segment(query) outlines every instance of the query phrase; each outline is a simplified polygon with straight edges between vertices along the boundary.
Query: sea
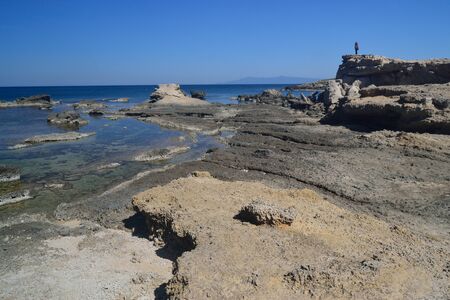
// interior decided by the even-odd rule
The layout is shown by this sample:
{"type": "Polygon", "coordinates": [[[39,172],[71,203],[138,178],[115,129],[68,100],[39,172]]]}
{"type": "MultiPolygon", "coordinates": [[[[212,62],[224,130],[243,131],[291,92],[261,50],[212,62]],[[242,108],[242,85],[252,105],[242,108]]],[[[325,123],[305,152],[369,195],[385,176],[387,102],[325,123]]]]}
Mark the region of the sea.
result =
{"type": "MultiPolygon", "coordinates": [[[[47,94],[60,103],[51,110],[41,110],[34,108],[16,108],[0,109],[0,165],[14,166],[20,168],[21,180],[13,189],[30,191],[30,199],[0,206],[0,221],[5,220],[10,216],[25,213],[43,213],[51,214],[59,203],[76,201],[102,193],[141,172],[199,158],[210,148],[223,146],[217,138],[199,134],[195,136],[182,131],[166,129],[154,124],[146,123],[130,118],[112,120],[81,114],[90,123],[80,128],[79,132],[96,132],[93,136],[75,141],[39,144],[34,146],[20,149],[10,149],[31,136],[53,133],[60,133],[66,131],[47,123],[48,113],[72,109],[72,104],[84,100],[93,100],[105,103],[109,109],[117,109],[129,107],[148,100],[149,96],[156,87],[152,85],[137,85],[135,86],[72,86],[30,87],[0,87],[0,101],[12,101],[18,98],[42,94],[47,94]],[[189,146],[191,150],[168,161],[142,162],[133,161],[133,157],[139,153],[169,146],[189,146]],[[129,103],[119,103],[110,101],[119,98],[129,98],[129,103]]],[[[256,94],[268,89],[281,89],[288,84],[262,85],[181,85],[183,91],[200,90],[206,92],[207,101],[226,104],[238,103],[232,98],[244,94],[256,94]]],[[[11,191],[11,185],[0,184],[0,198],[11,191]]]]}

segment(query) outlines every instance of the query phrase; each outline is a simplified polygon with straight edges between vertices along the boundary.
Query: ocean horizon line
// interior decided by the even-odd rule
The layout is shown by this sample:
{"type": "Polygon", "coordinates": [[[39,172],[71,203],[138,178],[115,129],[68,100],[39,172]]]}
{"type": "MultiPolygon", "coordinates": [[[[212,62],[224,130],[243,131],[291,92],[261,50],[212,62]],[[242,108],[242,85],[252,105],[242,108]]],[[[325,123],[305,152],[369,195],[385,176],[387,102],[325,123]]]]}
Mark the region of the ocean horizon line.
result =
{"type": "MultiPolygon", "coordinates": [[[[115,84],[85,85],[40,85],[8,86],[0,86],[0,88],[42,88],[49,87],[53,88],[58,87],[115,87],[115,86],[119,87],[123,87],[130,86],[128,87],[145,86],[156,86],[160,84],[165,84],[163,83],[159,83],[155,84],[115,84]]],[[[252,85],[256,86],[271,85],[292,85],[296,83],[209,83],[205,84],[201,83],[177,83],[182,86],[222,86],[245,85],[252,85]]],[[[177,82],[164,82],[167,83],[175,83],[177,82]]]]}

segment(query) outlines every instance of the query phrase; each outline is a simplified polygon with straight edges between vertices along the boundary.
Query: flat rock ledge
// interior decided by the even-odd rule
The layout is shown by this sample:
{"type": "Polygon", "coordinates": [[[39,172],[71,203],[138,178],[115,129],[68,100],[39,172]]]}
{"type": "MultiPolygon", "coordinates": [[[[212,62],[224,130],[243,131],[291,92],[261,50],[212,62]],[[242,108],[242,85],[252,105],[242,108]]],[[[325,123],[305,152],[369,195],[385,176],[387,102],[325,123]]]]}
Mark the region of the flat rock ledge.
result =
{"type": "Polygon", "coordinates": [[[342,58],[342,63],[339,67],[336,76],[337,79],[342,79],[344,83],[351,84],[356,80],[360,80],[364,87],[374,84],[378,86],[383,85],[419,85],[432,83],[439,84],[450,82],[450,59],[411,60],[404,60],[374,55],[344,55],[342,58]]]}
{"type": "Polygon", "coordinates": [[[184,146],[182,147],[171,147],[160,149],[154,149],[137,155],[134,159],[136,161],[147,162],[163,160],[167,160],[179,154],[189,151],[190,147],[184,146]]]}
{"type": "Polygon", "coordinates": [[[151,94],[150,98],[150,102],[153,105],[175,105],[192,106],[196,106],[209,105],[209,102],[195,98],[187,96],[181,89],[180,84],[159,84],[155,91],[151,94]]]}
{"type": "Polygon", "coordinates": [[[95,135],[95,132],[80,133],[76,132],[70,132],[66,133],[58,133],[34,136],[25,140],[22,144],[18,144],[14,146],[10,147],[10,149],[18,149],[23,148],[37,144],[53,142],[68,141],[72,141],[77,140],[95,135]]]}
{"type": "Polygon", "coordinates": [[[448,269],[449,249],[439,241],[411,232],[405,227],[392,225],[374,217],[334,205],[309,189],[275,189],[258,182],[224,181],[216,179],[204,172],[197,172],[190,177],[177,179],[163,186],[158,186],[137,195],[133,198],[133,204],[137,212],[143,215],[153,240],[162,246],[166,254],[171,253],[174,261],[173,277],[162,288],[169,299],[250,299],[349,298],[367,299],[410,298],[444,298],[448,290],[448,275],[442,270],[448,269]],[[258,199],[269,205],[277,207],[293,207],[299,213],[290,226],[255,226],[235,218],[236,213],[253,199],[258,199]]]}

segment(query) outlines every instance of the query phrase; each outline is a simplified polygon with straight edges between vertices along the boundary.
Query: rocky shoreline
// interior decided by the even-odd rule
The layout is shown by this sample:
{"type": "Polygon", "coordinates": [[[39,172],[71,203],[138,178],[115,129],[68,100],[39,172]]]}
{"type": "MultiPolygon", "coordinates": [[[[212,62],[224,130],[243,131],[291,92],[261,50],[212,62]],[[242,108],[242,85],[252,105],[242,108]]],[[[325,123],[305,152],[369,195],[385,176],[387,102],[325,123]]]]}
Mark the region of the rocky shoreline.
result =
{"type": "MultiPolygon", "coordinates": [[[[51,245],[66,249],[73,262],[69,269],[79,271],[74,265],[88,257],[80,249],[89,249],[89,256],[98,256],[110,262],[122,257],[128,272],[115,265],[111,268],[124,276],[104,283],[115,288],[101,293],[103,298],[148,296],[160,299],[247,298],[445,298],[448,294],[448,281],[450,277],[450,222],[450,155],[449,118],[450,84],[439,82],[404,86],[399,76],[382,86],[375,86],[359,73],[357,79],[346,75],[326,82],[323,91],[309,96],[293,96],[274,91],[240,97],[244,105],[208,104],[180,93],[178,85],[162,85],[149,101],[114,113],[119,117],[125,116],[194,134],[201,133],[220,137],[226,147],[208,149],[201,159],[142,173],[127,183],[85,200],[59,205],[54,216],[32,216],[25,222],[16,222],[2,228],[0,242],[7,265],[2,267],[0,282],[5,283],[8,277],[19,279],[12,275],[18,264],[30,265],[40,272],[49,273],[49,267],[36,261],[28,249],[39,249],[39,262],[54,262],[55,257],[50,254],[51,245]],[[127,245],[124,253],[106,251],[112,256],[102,256],[103,235],[117,245],[127,245]],[[153,241],[157,255],[145,252],[144,245],[117,229],[128,230],[152,247],[146,239],[153,241]],[[8,239],[21,229],[33,232],[33,240],[24,236],[8,239]],[[157,266],[142,262],[144,256],[150,257],[157,266]],[[133,263],[132,246],[139,252],[133,263]],[[143,275],[155,272],[151,280],[143,275]]],[[[345,56],[343,66],[359,64],[357,69],[373,71],[372,65],[388,68],[399,63],[377,57],[345,56]]],[[[183,147],[141,154],[144,159],[159,160],[184,151],[183,147]]],[[[412,77],[418,69],[418,78],[429,64],[413,62],[412,77]]],[[[36,293],[46,293],[32,280],[24,283],[26,287],[36,289],[36,293]]],[[[446,62],[433,63],[431,68],[443,69],[446,62]]],[[[340,73],[354,68],[340,67],[340,73]]],[[[104,271],[101,266],[95,266],[97,271],[104,271]]]]}

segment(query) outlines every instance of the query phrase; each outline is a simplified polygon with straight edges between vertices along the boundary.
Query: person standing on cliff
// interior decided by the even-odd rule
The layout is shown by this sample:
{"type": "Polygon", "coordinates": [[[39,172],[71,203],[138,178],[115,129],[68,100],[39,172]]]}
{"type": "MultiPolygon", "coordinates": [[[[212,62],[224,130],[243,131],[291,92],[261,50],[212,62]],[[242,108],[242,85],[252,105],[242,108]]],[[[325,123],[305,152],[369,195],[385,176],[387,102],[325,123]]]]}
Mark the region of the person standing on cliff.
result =
{"type": "Polygon", "coordinates": [[[356,43],[355,41],[354,47],[355,51],[355,55],[358,55],[359,46],[357,41],[356,43]]]}

